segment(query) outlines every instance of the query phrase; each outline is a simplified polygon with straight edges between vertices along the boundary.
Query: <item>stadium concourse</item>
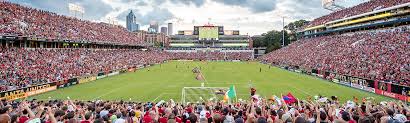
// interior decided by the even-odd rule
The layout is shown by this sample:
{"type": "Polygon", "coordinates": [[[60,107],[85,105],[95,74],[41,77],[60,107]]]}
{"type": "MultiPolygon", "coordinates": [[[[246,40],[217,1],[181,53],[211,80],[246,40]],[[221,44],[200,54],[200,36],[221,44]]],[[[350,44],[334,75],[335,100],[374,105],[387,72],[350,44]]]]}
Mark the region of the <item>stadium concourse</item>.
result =
{"type": "Polygon", "coordinates": [[[410,2],[409,0],[371,0],[373,1],[368,1],[352,7],[347,9],[343,9],[339,11],[336,11],[332,13],[315,19],[305,26],[315,26],[324,24],[328,22],[340,19],[346,18],[357,15],[369,12],[373,12],[372,11],[386,8],[410,2]]]}
{"type": "MultiPolygon", "coordinates": [[[[106,101],[99,100],[94,101],[56,100],[14,100],[28,95],[22,90],[43,88],[42,84],[61,82],[66,82],[72,78],[83,77],[100,74],[109,74],[124,70],[134,70],[139,67],[162,63],[169,60],[179,59],[200,60],[253,60],[252,53],[229,52],[225,53],[214,52],[194,53],[177,53],[165,52],[146,45],[137,34],[126,31],[123,27],[91,22],[68,17],[45,11],[24,7],[17,4],[6,2],[0,2],[0,33],[3,41],[12,41],[6,45],[1,44],[0,51],[0,91],[16,95],[0,100],[0,123],[74,123],[78,122],[85,123],[93,122],[98,123],[196,123],[235,123],[282,123],[286,122],[303,123],[323,123],[327,122],[344,123],[400,123],[409,122],[410,116],[410,109],[406,103],[395,101],[387,101],[377,102],[367,99],[344,102],[339,102],[336,97],[301,100],[294,97],[290,94],[277,98],[258,98],[253,87],[249,99],[230,104],[222,102],[206,102],[183,104],[174,101],[144,102],[106,101]],[[95,43],[100,48],[80,48],[76,47],[50,48],[29,47],[25,44],[13,45],[17,42],[23,42],[32,37],[38,38],[66,40],[73,41],[84,41],[95,43]],[[12,36],[18,37],[13,39],[2,38],[12,36]],[[131,48],[120,48],[116,46],[133,47],[131,48]],[[111,47],[106,45],[116,45],[111,47]]],[[[315,70],[318,75],[323,71],[330,73],[323,78],[331,80],[340,75],[346,75],[363,78],[367,80],[389,86],[372,86],[373,91],[381,89],[383,95],[399,95],[393,97],[404,101],[408,100],[407,90],[400,87],[408,88],[410,77],[410,53],[408,25],[402,26],[306,38],[301,39],[283,48],[266,55],[258,59],[262,62],[294,69],[315,70]],[[391,88],[399,88],[400,92],[391,88]]],[[[327,15],[314,20],[307,26],[317,26],[331,21],[409,2],[405,0],[373,0],[368,2],[327,15]]],[[[359,83],[363,89],[364,83],[359,83]]]]}

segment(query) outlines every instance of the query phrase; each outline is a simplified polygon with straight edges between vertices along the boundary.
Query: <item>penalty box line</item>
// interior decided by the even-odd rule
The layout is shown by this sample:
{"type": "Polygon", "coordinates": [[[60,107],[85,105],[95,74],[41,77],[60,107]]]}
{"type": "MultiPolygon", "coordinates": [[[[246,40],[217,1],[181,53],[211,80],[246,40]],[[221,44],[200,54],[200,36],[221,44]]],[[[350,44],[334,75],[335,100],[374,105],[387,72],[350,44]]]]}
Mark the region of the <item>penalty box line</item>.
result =
{"type": "Polygon", "coordinates": [[[167,93],[165,92],[160,94],[151,102],[155,102],[156,100],[164,95],[169,95],[178,94],[176,93],[167,93]]]}

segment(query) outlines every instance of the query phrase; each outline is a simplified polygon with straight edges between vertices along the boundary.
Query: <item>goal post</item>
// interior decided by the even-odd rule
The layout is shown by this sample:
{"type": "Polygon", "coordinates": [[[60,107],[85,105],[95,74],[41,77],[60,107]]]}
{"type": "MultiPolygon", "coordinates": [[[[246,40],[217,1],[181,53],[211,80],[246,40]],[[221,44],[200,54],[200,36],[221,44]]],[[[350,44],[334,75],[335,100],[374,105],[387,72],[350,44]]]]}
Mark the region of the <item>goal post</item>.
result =
{"type": "Polygon", "coordinates": [[[196,103],[212,101],[219,101],[224,99],[225,93],[230,89],[227,87],[183,87],[182,89],[181,96],[181,100],[182,104],[192,103],[196,103]]]}

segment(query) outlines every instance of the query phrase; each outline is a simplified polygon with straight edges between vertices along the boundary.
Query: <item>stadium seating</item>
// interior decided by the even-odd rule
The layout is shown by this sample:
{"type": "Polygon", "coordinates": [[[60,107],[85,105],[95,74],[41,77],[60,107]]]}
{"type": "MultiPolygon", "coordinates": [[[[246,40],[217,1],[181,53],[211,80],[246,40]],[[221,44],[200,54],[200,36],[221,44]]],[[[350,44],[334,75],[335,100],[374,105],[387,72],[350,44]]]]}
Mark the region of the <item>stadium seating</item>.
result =
{"type": "Polygon", "coordinates": [[[224,53],[220,52],[185,53],[168,53],[154,50],[148,51],[112,49],[55,49],[39,48],[35,49],[25,48],[12,48],[0,47],[0,91],[12,90],[24,87],[28,87],[31,85],[70,79],[74,77],[80,77],[88,75],[94,75],[100,72],[104,72],[123,69],[130,67],[134,67],[138,65],[144,65],[160,63],[166,60],[175,59],[204,60],[250,60],[253,53],[231,52],[224,53]]]}
{"type": "Polygon", "coordinates": [[[0,105],[0,121],[8,123],[40,122],[53,123],[129,123],[246,123],[343,123],[403,123],[407,121],[409,107],[405,104],[398,102],[387,102],[375,103],[371,100],[367,100],[363,103],[350,101],[343,103],[336,100],[326,100],[326,98],[322,98],[313,101],[307,100],[299,100],[294,103],[288,103],[284,100],[256,101],[252,99],[234,104],[225,104],[221,102],[216,103],[212,102],[207,102],[184,105],[180,105],[172,101],[150,102],[143,103],[139,102],[111,101],[103,101],[99,100],[95,101],[62,101],[58,100],[40,101],[24,101],[20,102],[8,101],[2,101],[0,105]]]}
{"type": "Polygon", "coordinates": [[[243,61],[247,60],[251,60],[253,57],[252,58],[253,53],[249,52],[180,52],[176,53],[172,53],[171,52],[173,59],[177,59],[196,60],[243,60],[243,61]]]}
{"type": "Polygon", "coordinates": [[[0,2],[0,35],[15,35],[48,39],[72,40],[75,41],[84,41],[104,43],[131,44],[132,45],[143,45],[144,41],[140,39],[137,34],[129,32],[124,28],[120,26],[103,23],[99,23],[82,20],[65,16],[58,15],[47,11],[24,7],[20,5],[12,3],[6,2],[0,2]]]}
{"type": "Polygon", "coordinates": [[[366,31],[336,35],[325,36],[313,38],[303,39],[293,43],[286,47],[273,52],[261,58],[261,60],[276,64],[298,66],[305,69],[312,69],[323,70],[337,73],[342,75],[346,75],[365,78],[375,80],[398,83],[404,85],[410,85],[410,44],[408,27],[399,27],[397,28],[380,30],[366,31]]]}
{"type": "Polygon", "coordinates": [[[324,16],[317,18],[310,22],[307,26],[311,27],[327,23],[328,22],[352,16],[361,14],[372,11],[390,7],[392,6],[399,5],[401,4],[410,2],[410,0],[370,0],[368,1],[360,4],[356,6],[355,6],[345,9],[340,10],[324,16]]]}
{"type": "Polygon", "coordinates": [[[42,49],[44,48],[37,49],[15,48],[0,48],[0,91],[4,91],[17,89],[23,87],[27,87],[31,85],[69,79],[75,77],[80,77],[88,75],[94,75],[100,72],[105,72],[115,70],[125,69],[130,67],[134,67],[138,65],[143,65],[160,63],[171,58],[163,52],[155,51],[142,51],[130,49],[128,50],[122,50],[118,49],[114,50],[96,49],[42,49]]]}

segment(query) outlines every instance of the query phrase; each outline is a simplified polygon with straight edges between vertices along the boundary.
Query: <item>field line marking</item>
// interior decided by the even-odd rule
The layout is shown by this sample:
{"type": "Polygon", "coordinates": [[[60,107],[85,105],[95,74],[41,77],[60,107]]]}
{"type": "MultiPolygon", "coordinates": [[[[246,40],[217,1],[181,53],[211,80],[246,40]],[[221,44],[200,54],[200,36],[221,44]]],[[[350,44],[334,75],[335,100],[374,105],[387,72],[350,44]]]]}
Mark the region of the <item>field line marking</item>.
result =
{"type": "Polygon", "coordinates": [[[156,97],[152,102],[155,102],[158,98],[164,96],[162,95],[173,94],[178,94],[176,93],[162,93],[156,97]]]}
{"type": "Polygon", "coordinates": [[[98,99],[104,96],[115,92],[116,91],[117,91],[125,87],[130,86],[128,85],[124,86],[122,86],[118,88],[112,90],[108,92],[98,96],[98,97],[93,98],[92,100],[98,99]]]}
{"type": "Polygon", "coordinates": [[[152,102],[154,102],[165,93],[162,93],[156,97],[152,102]]]}
{"type": "Polygon", "coordinates": [[[303,90],[293,86],[291,86],[288,84],[286,85],[297,90],[301,92],[310,96],[314,96],[313,95],[303,90]]]}

